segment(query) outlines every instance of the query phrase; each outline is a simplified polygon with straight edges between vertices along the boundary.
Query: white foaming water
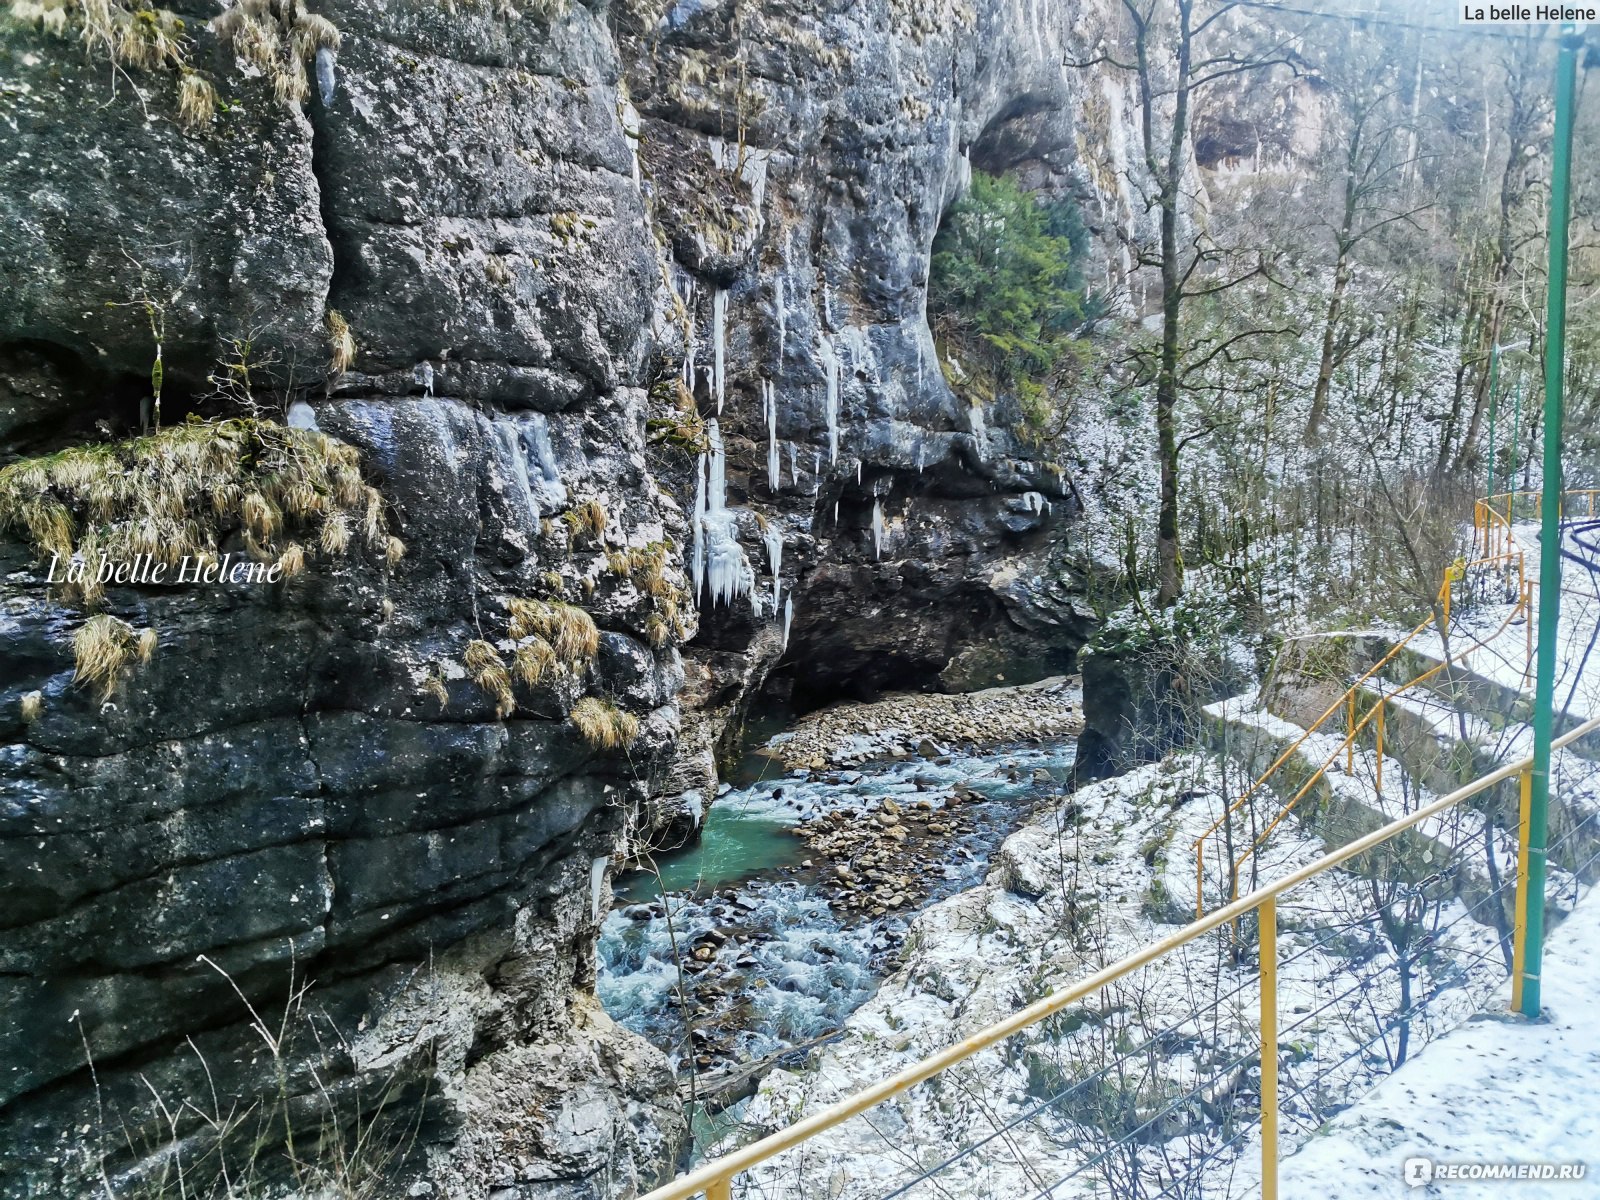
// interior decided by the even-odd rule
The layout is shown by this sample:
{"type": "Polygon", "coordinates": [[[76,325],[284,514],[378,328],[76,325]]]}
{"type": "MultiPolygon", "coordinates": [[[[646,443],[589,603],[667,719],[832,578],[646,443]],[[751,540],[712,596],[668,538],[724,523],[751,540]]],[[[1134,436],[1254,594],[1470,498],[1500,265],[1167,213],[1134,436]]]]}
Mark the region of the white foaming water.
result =
{"type": "Polygon", "coordinates": [[[820,336],[819,355],[825,375],[824,416],[827,425],[830,463],[836,463],[838,458],[839,434],[840,366],[831,338],[825,333],[820,336]]]}
{"type": "Polygon", "coordinates": [[[719,287],[713,292],[712,315],[713,364],[713,389],[718,415],[723,409],[725,390],[726,328],[727,302],[727,291],[719,287]]]}
{"type": "Polygon", "coordinates": [[[882,544],[885,532],[881,501],[875,497],[873,502],[872,523],[872,528],[875,560],[881,560],[882,544]]]}
{"type": "MultiPolygon", "coordinates": [[[[928,902],[976,884],[987,869],[989,855],[1041,791],[1032,774],[1040,766],[1062,777],[1073,759],[1070,746],[1063,744],[996,751],[985,755],[954,754],[943,764],[931,760],[882,762],[832,776],[785,776],[728,791],[705,816],[703,840],[692,850],[658,860],[668,891],[663,899],[652,876],[640,873],[620,883],[618,902],[601,929],[597,992],[610,1016],[663,1048],[677,1065],[684,1050],[687,1014],[676,1005],[682,988],[694,992],[689,1011],[705,1003],[716,1018],[695,1017],[694,1025],[737,1028],[735,1051],[760,1056],[815,1037],[836,1026],[873,993],[883,961],[912,912],[845,923],[802,881],[780,875],[780,866],[793,864],[806,852],[787,826],[834,810],[864,816],[889,796],[904,804],[925,798],[938,810],[958,782],[980,793],[989,803],[962,805],[976,827],[947,846],[944,872],[928,902]],[[680,973],[674,963],[697,945],[714,945],[713,966],[702,975],[680,973]],[[724,985],[719,993],[695,990],[701,980],[724,985]],[[708,938],[712,931],[733,935],[723,944],[708,938]]],[[[792,596],[786,608],[785,629],[792,616],[792,596]]]]}
{"type": "Polygon", "coordinates": [[[767,469],[769,489],[774,492],[778,492],[780,481],[780,462],[776,432],[776,402],[773,382],[769,379],[763,379],[761,385],[764,412],[768,435],[767,469]]]}

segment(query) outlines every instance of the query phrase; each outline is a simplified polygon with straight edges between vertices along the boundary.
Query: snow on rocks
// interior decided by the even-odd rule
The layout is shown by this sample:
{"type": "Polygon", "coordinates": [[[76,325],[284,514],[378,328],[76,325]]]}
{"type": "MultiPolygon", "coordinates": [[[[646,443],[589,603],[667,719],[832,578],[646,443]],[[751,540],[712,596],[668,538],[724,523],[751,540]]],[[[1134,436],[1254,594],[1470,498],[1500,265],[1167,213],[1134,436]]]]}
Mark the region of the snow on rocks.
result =
{"type": "MultiPolygon", "coordinates": [[[[1213,1165],[1231,1168],[1256,1114],[1254,932],[1209,934],[1060,1014],[753,1172],[744,1194],[820,1195],[865,1200],[909,1184],[908,1197],[1008,1195],[1099,1195],[1134,1175],[1151,1193],[1213,1165]],[[1148,1154],[1107,1154],[1119,1137],[1134,1134],[1148,1154]],[[952,1157],[927,1183],[912,1181],[952,1157]]],[[[1231,782],[1217,758],[1183,755],[1077,792],[1006,839],[984,884],[932,906],[910,923],[899,970],[850,1018],[839,1038],[814,1052],[806,1069],[773,1072],[741,1115],[746,1128],[777,1128],[979,1030],[1185,923],[1195,905],[1191,842],[1216,816],[1231,782]]],[[[1286,1128],[1312,1127],[1326,1117],[1327,1096],[1342,1096],[1384,1073],[1398,1050],[1395,1020],[1403,1005],[1393,949],[1366,915],[1372,907],[1369,881],[1337,872],[1317,877],[1285,897],[1280,907],[1280,986],[1286,1128]]],[[[1413,963],[1409,995],[1432,998],[1405,1023],[1410,1050],[1469,1015],[1503,977],[1496,937],[1448,894],[1426,898],[1434,952],[1413,963]]],[[[1274,877],[1321,854],[1320,842],[1286,822],[1267,844],[1262,876],[1274,877]]]]}
{"type": "Polygon", "coordinates": [[[856,764],[878,757],[943,757],[954,745],[991,745],[1030,739],[1074,736],[1082,730],[1081,683],[1077,677],[1053,677],[1035,683],[959,694],[901,694],[874,703],[838,705],[809,714],[798,722],[792,732],[768,744],[767,750],[781,759],[785,767],[816,770],[856,764]]]}

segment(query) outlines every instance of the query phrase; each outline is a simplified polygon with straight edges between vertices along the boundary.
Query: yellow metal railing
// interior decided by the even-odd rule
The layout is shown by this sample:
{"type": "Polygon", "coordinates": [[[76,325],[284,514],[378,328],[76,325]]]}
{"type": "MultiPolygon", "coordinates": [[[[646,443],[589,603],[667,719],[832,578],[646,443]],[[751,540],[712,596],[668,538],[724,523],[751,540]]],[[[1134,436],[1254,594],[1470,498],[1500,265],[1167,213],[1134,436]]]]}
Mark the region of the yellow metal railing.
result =
{"type": "MultiPolygon", "coordinates": [[[[1277,970],[1276,927],[1278,898],[1307,880],[1358,856],[1506,780],[1521,776],[1525,798],[1532,769],[1531,757],[1504,766],[1196,920],[1181,929],[917,1063],[760,1140],[718,1158],[648,1193],[642,1200],[686,1200],[703,1194],[708,1200],[731,1200],[736,1177],[1028,1028],[1038,1024],[1209,931],[1258,913],[1259,937],[1262,1197],[1278,1200],[1277,970]]],[[[1517,865],[1513,992],[1520,996],[1525,941],[1527,860],[1524,852],[1517,865]]],[[[1600,729],[1600,717],[1579,725],[1553,742],[1559,749],[1600,729]]]]}
{"type": "MultiPolygon", "coordinates": [[[[1194,842],[1197,886],[1196,915],[1204,913],[1206,841],[1217,837],[1241,808],[1263,789],[1321,728],[1343,711],[1346,734],[1338,746],[1297,789],[1244,852],[1228,864],[1229,898],[1237,897],[1241,869],[1289,813],[1325,778],[1327,769],[1342,755],[1352,771],[1357,740],[1370,726],[1374,731],[1375,789],[1380,798],[1383,791],[1383,753],[1388,695],[1382,692],[1363,717],[1357,715],[1366,685],[1437,621],[1445,632],[1445,659],[1391,690],[1398,693],[1426,683],[1455,664],[1467,665],[1472,654],[1496,641],[1520,620],[1524,627],[1524,681],[1531,670],[1533,657],[1532,583],[1527,576],[1525,553],[1512,532],[1518,512],[1538,518],[1543,494],[1531,490],[1497,494],[1476,500],[1473,514],[1474,554],[1481,548],[1483,556],[1448,567],[1437,596],[1438,609],[1400,639],[1294,740],[1194,842]],[[1492,633],[1456,653],[1447,640],[1454,589],[1471,572],[1498,572],[1508,578],[1513,568],[1516,576],[1516,599],[1510,614],[1492,633]]],[[[1585,515],[1593,517],[1600,506],[1600,488],[1565,491],[1562,498],[1562,519],[1585,515]]]]}

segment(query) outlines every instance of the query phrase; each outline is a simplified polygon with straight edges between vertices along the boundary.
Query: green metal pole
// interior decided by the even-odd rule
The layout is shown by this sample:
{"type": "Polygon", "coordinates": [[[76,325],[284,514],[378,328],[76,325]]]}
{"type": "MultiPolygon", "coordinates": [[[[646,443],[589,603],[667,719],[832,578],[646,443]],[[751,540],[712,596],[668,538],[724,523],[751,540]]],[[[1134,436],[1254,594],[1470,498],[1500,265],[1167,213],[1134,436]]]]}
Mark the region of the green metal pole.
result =
{"type": "Polygon", "coordinates": [[[1527,920],[1522,1012],[1530,1018],[1540,1014],[1540,976],[1544,927],[1546,861],[1556,659],[1560,601],[1563,391],[1571,161],[1578,38],[1570,26],[1564,26],[1557,61],[1555,88],[1555,120],[1550,203],[1542,511],[1533,761],[1528,829],[1527,920]]]}

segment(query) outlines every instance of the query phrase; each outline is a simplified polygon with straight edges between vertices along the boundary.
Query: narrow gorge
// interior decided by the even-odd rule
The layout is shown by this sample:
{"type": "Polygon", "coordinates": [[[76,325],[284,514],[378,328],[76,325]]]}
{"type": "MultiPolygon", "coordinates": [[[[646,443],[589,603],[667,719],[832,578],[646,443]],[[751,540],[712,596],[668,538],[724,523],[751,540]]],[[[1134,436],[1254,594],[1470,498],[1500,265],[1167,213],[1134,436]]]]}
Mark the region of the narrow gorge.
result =
{"type": "MultiPolygon", "coordinates": [[[[0,637],[0,1198],[189,1196],[606,1200],[643,1195],[724,1133],[714,1118],[777,1070],[751,1110],[773,1125],[806,1088],[784,1072],[851,1051],[881,985],[905,996],[952,966],[923,934],[1008,881],[1048,909],[1019,850],[1080,820],[1072,790],[1206,736],[1204,706],[1255,687],[1284,637],[1324,618],[1392,617],[1364,589],[1372,568],[1432,571],[1457,528],[1401,545],[1376,496],[1476,471],[1485,382],[1420,339],[1512,320],[1433,306],[1433,284],[1307,255],[1298,291],[1266,248],[1331,186],[1342,49],[1296,43],[1228,5],[1221,25],[1260,69],[1217,79],[1164,167],[1150,103],[1107,32],[1127,14],[1102,0],[173,0],[12,0],[0,20],[0,637]],[[1178,372],[1147,337],[1178,304],[1160,272],[1169,241],[1198,317],[1178,372]],[[271,576],[201,582],[178,569],[227,557],[271,576]],[[1345,292],[1412,308],[1360,327],[1345,292]],[[1213,294],[1198,287],[1227,252],[1255,263],[1213,294]],[[1370,432],[1373,468],[1337,457],[1370,432]],[[1178,426],[1159,389],[1182,375],[1178,426]]],[[[1095,811],[1103,875],[1161,880],[1169,840],[1095,811]]],[[[1448,137],[1473,137],[1488,111],[1421,85],[1405,101],[1448,137]]]]}

